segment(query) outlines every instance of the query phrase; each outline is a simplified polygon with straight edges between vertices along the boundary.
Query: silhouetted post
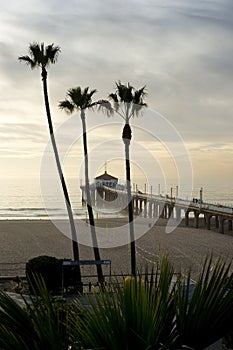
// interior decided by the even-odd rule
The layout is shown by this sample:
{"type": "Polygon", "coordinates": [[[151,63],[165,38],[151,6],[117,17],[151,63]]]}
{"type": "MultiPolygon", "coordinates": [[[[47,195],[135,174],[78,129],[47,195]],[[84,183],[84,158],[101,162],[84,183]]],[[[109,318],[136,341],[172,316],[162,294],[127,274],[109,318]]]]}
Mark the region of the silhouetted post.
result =
{"type": "Polygon", "coordinates": [[[228,227],[229,231],[232,231],[232,220],[228,220],[228,227]]]}
{"type": "Polygon", "coordinates": [[[201,208],[203,200],[203,189],[201,186],[200,193],[200,208],[201,208]]]}

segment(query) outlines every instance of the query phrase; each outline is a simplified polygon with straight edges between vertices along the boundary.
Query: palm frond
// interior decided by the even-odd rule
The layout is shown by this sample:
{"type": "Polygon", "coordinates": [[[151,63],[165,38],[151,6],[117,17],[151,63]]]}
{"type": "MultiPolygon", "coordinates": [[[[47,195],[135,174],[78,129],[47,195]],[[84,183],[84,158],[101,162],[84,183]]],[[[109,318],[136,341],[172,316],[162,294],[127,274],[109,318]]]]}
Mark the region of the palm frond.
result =
{"type": "Polygon", "coordinates": [[[51,44],[46,47],[46,51],[45,55],[47,56],[49,60],[52,64],[56,63],[56,62],[58,58],[59,52],[60,54],[61,48],[58,46],[54,46],[54,44],[51,44]]]}
{"type": "MultiPolygon", "coordinates": [[[[83,90],[82,95],[87,95],[88,93],[89,87],[85,87],[83,90]]],[[[80,89],[81,91],[81,88],[80,89]]]]}
{"type": "Polygon", "coordinates": [[[61,101],[59,103],[59,107],[61,110],[65,110],[66,113],[71,114],[73,113],[75,107],[74,106],[70,101],[66,99],[67,100],[61,101]]]}
{"type": "Polygon", "coordinates": [[[33,69],[37,67],[37,65],[35,61],[33,59],[26,55],[27,56],[20,56],[18,57],[19,61],[23,61],[24,62],[28,65],[30,65],[31,69],[33,69]]]}
{"type": "Polygon", "coordinates": [[[32,59],[36,62],[38,66],[42,66],[44,63],[44,43],[38,44],[40,43],[31,43],[33,44],[29,44],[29,53],[32,59]]]}
{"type": "Polygon", "coordinates": [[[107,114],[107,116],[110,116],[114,114],[114,109],[112,107],[111,103],[107,100],[99,100],[98,102],[97,100],[98,107],[99,105],[98,110],[100,110],[107,114]]]}
{"type": "Polygon", "coordinates": [[[133,100],[133,86],[129,85],[131,84],[129,83],[126,85],[122,84],[119,80],[119,82],[116,82],[116,92],[119,97],[121,102],[126,103],[131,103],[133,100]]]}
{"type": "Polygon", "coordinates": [[[72,88],[69,89],[67,93],[68,99],[69,97],[71,101],[74,102],[80,103],[82,94],[81,88],[79,85],[78,87],[72,88]]]}
{"type": "Polygon", "coordinates": [[[112,102],[119,103],[117,94],[115,93],[111,93],[110,95],[109,93],[109,98],[112,100],[114,101],[112,102]]]}
{"type": "Polygon", "coordinates": [[[132,105],[131,112],[131,116],[139,116],[140,113],[142,113],[143,109],[147,107],[147,104],[142,102],[139,104],[133,103],[132,105]]]}
{"type": "Polygon", "coordinates": [[[113,103],[113,107],[116,112],[119,112],[120,103],[118,97],[119,96],[115,93],[111,93],[111,95],[110,93],[108,97],[113,103]]]}
{"type": "Polygon", "coordinates": [[[90,102],[91,104],[92,98],[92,97],[97,91],[98,90],[94,89],[92,90],[88,93],[86,94],[87,98],[87,102],[90,102]]]}
{"type": "Polygon", "coordinates": [[[147,93],[145,89],[146,89],[146,86],[143,86],[141,89],[137,90],[134,91],[133,103],[134,102],[136,104],[144,104],[143,98],[147,95],[147,93]]]}

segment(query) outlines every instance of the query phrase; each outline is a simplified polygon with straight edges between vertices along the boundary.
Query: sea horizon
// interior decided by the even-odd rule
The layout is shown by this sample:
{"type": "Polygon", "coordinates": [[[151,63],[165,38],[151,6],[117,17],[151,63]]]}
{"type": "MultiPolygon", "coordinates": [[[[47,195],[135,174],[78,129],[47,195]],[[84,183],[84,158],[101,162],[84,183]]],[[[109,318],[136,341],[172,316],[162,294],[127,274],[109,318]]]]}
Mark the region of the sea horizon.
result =
{"type": "MultiPolygon", "coordinates": [[[[39,179],[9,179],[1,179],[1,188],[2,186],[0,205],[0,220],[34,219],[46,220],[51,218],[58,219],[63,219],[68,217],[65,209],[63,197],[59,194],[58,196],[54,195],[50,198],[48,204],[48,198],[43,198],[41,191],[39,179]]],[[[193,187],[193,191],[186,196],[185,188],[179,190],[178,197],[192,201],[192,198],[200,198],[200,189],[203,188],[203,200],[205,203],[218,204],[233,207],[233,190],[231,186],[226,184],[213,184],[195,184],[193,187]]],[[[77,179],[71,178],[67,181],[73,212],[75,218],[80,219],[87,217],[87,211],[86,207],[82,205],[81,191],[77,179]]],[[[176,198],[176,187],[173,183],[169,184],[169,181],[167,186],[165,189],[157,184],[152,187],[152,194],[159,194],[158,186],[160,189],[160,194],[164,196],[167,194],[170,196],[170,189],[173,185],[173,194],[176,198]]],[[[95,216],[103,217],[124,216],[121,214],[108,213],[106,209],[105,211],[95,212],[95,216]]],[[[147,185],[148,190],[147,192],[151,193],[151,186],[147,185]]],[[[144,192],[144,187],[142,184],[138,187],[144,192]]]]}

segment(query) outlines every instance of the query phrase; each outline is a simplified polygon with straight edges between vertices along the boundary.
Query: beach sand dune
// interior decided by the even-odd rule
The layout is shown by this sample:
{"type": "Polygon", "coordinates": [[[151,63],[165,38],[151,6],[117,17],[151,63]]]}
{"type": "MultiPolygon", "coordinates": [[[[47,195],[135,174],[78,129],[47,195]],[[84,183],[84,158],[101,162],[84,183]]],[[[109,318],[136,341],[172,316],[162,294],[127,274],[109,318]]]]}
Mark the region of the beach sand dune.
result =
{"type": "MultiPolygon", "coordinates": [[[[136,241],[137,261],[137,267],[142,269],[146,265],[153,265],[158,259],[158,255],[164,252],[168,253],[176,271],[180,269],[185,273],[191,267],[193,272],[192,276],[195,279],[203,264],[205,258],[207,254],[213,254],[214,260],[218,257],[226,258],[231,260],[233,252],[233,236],[226,234],[223,235],[214,231],[208,231],[202,227],[198,229],[192,227],[192,222],[190,227],[185,227],[183,223],[170,234],[165,233],[166,221],[161,219],[152,228],[148,228],[148,232],[136,241]]],[[[41,255],[45,255],[54,256],[58,258],[72,258],[72,244],[70,239],[65,236],[48,220],[0,220],[0,240],[1,244],[0,253],[0,276],[13,276],[25,274],[25,263],[32,258],[41,255]]],[[[130,251],[129,244],[121,247],[100,249],[101,259],[111,259],[112,274],[130,273],[130,251]]],[[[80,244],[80,260],[94,260],[92,248],[80,244]]],[[[127,219],[109,219],[107,220],[99,220],[98,225],[108,225],[108,227],[125,223],[127,219]]],[[[95,272],[95,266],[89,268],[91,273],[95,272]]],[[[106,266],[104,271],[108,273],[106,266]]]]}

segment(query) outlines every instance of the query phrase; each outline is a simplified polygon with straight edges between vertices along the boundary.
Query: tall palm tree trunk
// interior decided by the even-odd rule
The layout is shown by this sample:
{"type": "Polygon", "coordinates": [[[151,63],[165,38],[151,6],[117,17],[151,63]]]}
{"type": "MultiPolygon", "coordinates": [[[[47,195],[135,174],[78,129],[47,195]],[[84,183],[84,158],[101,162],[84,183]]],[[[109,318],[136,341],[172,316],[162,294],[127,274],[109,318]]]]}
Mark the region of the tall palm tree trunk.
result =
{"type": "MultiPolygon", "coordinates": [[[[93,246],[95,260],[100,260],[100,256],[97,239],[96,235],[95,224],[92,206],[91,199],[90,191],[89,178],[89,171],[88,158],[87,141],[86,126],[85,115],[84,111],[81,111],[81,116],[83,132],[83,147],[84,151],[85,173],[85,187],[86,191],[87,207],[89,219],[90,226],[91,230],[91,234],[93,246]]],[[[97,264],[96,267],[97,268],[98,280],[102,286],[104,280],[102,269],[102,266],[99,264],[97,264]]]]}
{"type": "Polygon", "coordinates": [[[129,124],[127,123],[126,123],[123,130],[122,138],[125,145],[125,159],[126,175],[127,185],[128,207],[128,215],[129,221],[130,237],[131,265],[131,274],[136,277],[136,262],[135,241],[134,229],[133,218],[133,205],[132,201],[131,184],[130,160],[129,155],[129,148],[132,135],[131,129],[129,124]]]}
{"type": "MultiPolygon", "coordinates": [[[[53,126],[51,116],[48,96],[47,83],[47,72],[45,68],[43,66],[42,70],[42,74],[43,88],[45,105],[51,140],[52,145],[55,157],[57,167],[65,199],[66,206],[68,214],[70,225],[72,237],[72,241],[73,253],[74,260],[79,260],[79,249],[77,240],[77,236],[71,205],[68,193],[67,188],[63,174],[60,161],[53,130],[53,126]]],[[[81,283],[81,274],[80,265],[77,265],[77,279],[78,283],[81,283]]]]}

